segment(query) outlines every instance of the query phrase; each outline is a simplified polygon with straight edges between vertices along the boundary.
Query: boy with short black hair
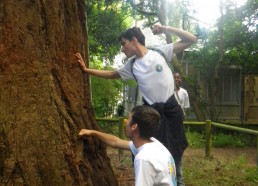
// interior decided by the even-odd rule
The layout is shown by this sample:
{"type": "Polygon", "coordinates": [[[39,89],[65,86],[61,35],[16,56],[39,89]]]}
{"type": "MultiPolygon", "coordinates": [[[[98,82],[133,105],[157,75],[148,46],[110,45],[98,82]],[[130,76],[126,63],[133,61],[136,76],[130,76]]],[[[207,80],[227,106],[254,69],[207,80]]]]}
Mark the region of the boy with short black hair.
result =
{"type": "Polygon", "coordinates": [[[129,116],[126,126],[125,132],[127,137],[131,139],[131,141],[124,140],[112,135],[104,133],[94,130],[82,129],[79,134],[80,137],[85,138],[90,136],[99,138],[101,141],[114,148],[122,149],[127,150],[131,150],[135,157],[134,161],[135,179],[135,185],[140,186],[163,185],[176,186],[176,172],[174,160],[172,156],[165,146],[153,137],[156,133],[160,126],[160,116],[158,112],[154,109],[148,106],[136,106],[132,111],[129,116]]]}

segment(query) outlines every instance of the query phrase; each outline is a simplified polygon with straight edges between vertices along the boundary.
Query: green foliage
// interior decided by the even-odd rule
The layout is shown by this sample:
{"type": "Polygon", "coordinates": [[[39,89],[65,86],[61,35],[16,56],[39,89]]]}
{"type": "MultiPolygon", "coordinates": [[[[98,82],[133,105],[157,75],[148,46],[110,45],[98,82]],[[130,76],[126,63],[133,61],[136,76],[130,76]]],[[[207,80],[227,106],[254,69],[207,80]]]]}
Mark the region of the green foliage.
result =
{"type": "Polygon", "coordinates": [[[168,25],[172,25],[176,27],[182,27],[178,25],[182,25],[183,29],[187,30],[191,30],[190,26],[192,26],[190,19],[189,19],[191,11],[191,4],[189,0],[176,0],[172,1],[162,0],[149,1],[147,0],[135,1],[127,0],[130,4],[132,8],[132,16],[137,20],[147,19],[144,25],[144,27],[149,27],[158,22],[162,24],[168,25]]]}
{"type": "Polygon", "coordinates": [[[258,184],[258,176],[257,171],[258,173],[258,168],[251,168],[253,169],[249,169],[245,170],[245,180],[249,182],[250,181],[252,181],[257,184],[256,185],[258,184]]]}
{"type": "Polygon", "coordinates": [[[124,115],[125,106],[121,103],[117,105],[117,108],[116,113],[118,117],[123,117],[124,115]]]}
{"type": "Polygon", "coordinates": [[[233,9],[232,6],[228,5],[226,7],[227,13],[224,18],[225,48],[226,53],[225,54],[225,62],[231,64],[238,64],[242,66],[245,74],[257,74],[258,72],[258,30],[256,30],[256,26],[258,22],[258,14],[257,10],[258,6],[258,2],[255,0],[249,0],[244,6],[237,8],[233,9]]]}
{"type": "Polygon", "coordinates": [[[258,179],[257,168],[247,166],[245,162],[247,157],[239,156],[237,160],[231,161],[221,158],[206,159],[202,158],[193,158],[191,162],[184,162],[184,169],[183,169],[185,181],[188,185],[196,186],[219,185],[243,185],[254,186],[258,184],[258,179]]]}
{"type": "MultiPolygon", "coordinates": [[[[212,136],[212,146],[215,147],[242,147],[240,148],[247,147],[255,147],[256,143],[256,137],[253,135],[251,135],[243,133],[236,132],[232,132],[221,130],[217,130],[219,131],[213,131],[212,136]]],[[[204,129],[200,128],[199,126],[194,128],[194,126],[187,126],[186,134],[188,142],[190,148],[203,148],[205,145],[205,134],[203,133],[204,129]]]]}
{"type": "Polygon", "coordinates": [[[118,40],[118,37],[121,32],[128,28],[129,25],[131,25],[132,21],[129,16],[129,7],[125,6],[125,4],[120,1],[95,1],[87,1],[87,12],[88,34],[90,57],[91,61],[98,60],[103,60],[112,64],[113,58],[118,52],[120,48],[120,44],[118,40]]]}
{"type": "MultiPolygon", "coordinates": [[[[112,66],[114,57],[119,53],[120,49],[120,44],[118,40],[118,37],[121,32],[128,28],[132,21],[129,16],[129,7],[125,6],[125,4],[118,0],[91,0],[86,2],[87,12],[88,38],[89,43],[90,63],[90,67],[96,69],[113,70],[112,66]]],[[[104,117],[109,116],[115,113],[116,107],[122,98],[123,83],[119,80],[111,80],[103,79],[91,76],[91,85],[92,99],[93,105],[96,115],[100,117],[104,117]]]]}
{"type": "MultiPolygon", "coordinates": [[[[247,163],[247,157],[243,155],[238,156],[233,159],[229,161],[227,157],[223,156],[219,157],[215,156],[212,158],[205,158],[198,156],[192,156],[195,154],[191,154],[191,159],[183,162],[184,166],[183,169],[185,181],[188,185],[200,186],[213,185],[258,185],[258,175],[257,173],[258,169],[255,167],[249,167],[247,163]]],[[[212,135],[212,145],[215,147],[223,147],[227,146],[234,147],[242,147],[251,145],[255,146],[256,142],[256,137],[253,135],[234,133],[234,132],[230,134],[219,131],[212,135]]],[[[196,128],[190,127],[186,133],[190,148],[204,148],[204,135],[196,128]]]]}
{"type": "Polygon", "coordinates": [[[100,128],[102,132],[115,135],[115,136],[119,136],[119,132],[118,127],[119,124],[116,122],[112,122],[98,121],[98,125],[100,128]]]}
{"type": "MultiPolygon", "coordinates": [[[[216,109],[215,104],[220,98],[222,89],[220,89],[222,76],[220,76],[221,68],[229,65],[233,65],[240,69],[244,75],[258,75],[258,33],[256,29],[256,25],[258,22],[258,11],[257,13],[258,4],[258,0],[248,0],[246,4],[238,8],[230,1],[223,3],[224,9],[223,8],[224,15],[218,19],[217,28],[213,28],[213,30],[202,30],[197,26],[197,34],[199,39],[195,49],[187,54],[184,58],[189,60],[198,74],[198,76],[201,81],[197,81],[195,85],[196,87],[200,86],[201,88],[195,88],[197,95],[202,95],[206,103],[210,105],[207,107],[207,112],[212,121],[216,121],[217,119],[218,110],[216,109]],[[201,94],[197,92],[203,88],[201,94]]],[[[189,76],[190,79],[194,79],[196,74],[189,76]]],[[[202,98],[198,98],[200,101],[202,98]]]]}
{"type": "Polygon", "coordinates": [[[192,148],[199,148],[204,147],[205,143],[205,138],[204,140],[203,134],[202,134],[198,132],[190,132],[189,129],[186,133],[187,138],[189,147],[192,148]]]}
{"type": "MultiPolygon", "coordinates": [[[[109,116],[114,115],[117,106],[120,101],[121,103],[122,97],[123,83],[121,79],[119,79],[113,80],[100,78],[92,76],[91,79],[92,99],[95,112],[98,117],[105,117],[109,116]]],[[[97,69],[98,69],[102,68],[102,65],[100,65],[100,61],[99,63],[94,63],[92,67],[92,68],[97,69]]],[[[112,70],[112,68],[108,67],[106,67],[103,69],[108,70],[112,70]]]]}
{"type": "Polygon", "coordinates": [[[215,136],[214,136],[212,140],[212,143],[214,147],[225,147],[231,145],[234,147],[244,147],[245,145],[243,141],[238,137],[236,137],[228,135],[223,134],[219,134],[215,136]]]}
{"type": "Polygon", "coordinates": [[[215,147],[227,147],[225,146],[239,147],[254,146],[255,144],[255,138],[254,136],[240,133],[236,134],[237,133],[229,134],[219,133],[215,135],[213,135],[212,140],[212,145],[215,147]]]}
{"type": "Polygon", "coordinates": [[[200,30],[197,26],[197,33],[200,38],[199,43],[200,48],[198,50],[191,52],[189,58],[193,61],[196,68],[208,79],[211,73],[214,69],[219,61],[219,57],[222,55],[223,57],[222,61],[220,61],[220,65],[227,64],[241,65],[245,74],[258,74],[258,33],[256,29],[256,25],[258,20],[258,14],[257,10],[258,6],[258,2],[255,0],[249,0],[246,4],[241,7],[236,8],[233,3],[229,3],[229,2],[225,4],[225,15],[219,19],[218,24],[223,24],[223,33],[216,30],[210,31],[209,32],[200,30]],[[218,45],[220,36],[222,34],[223,42],[222,48],[218,45]],[[223,51],[223,56],[220,52],[223,51]],[[200,37],[206,35],[207,37],[200,37]]]}

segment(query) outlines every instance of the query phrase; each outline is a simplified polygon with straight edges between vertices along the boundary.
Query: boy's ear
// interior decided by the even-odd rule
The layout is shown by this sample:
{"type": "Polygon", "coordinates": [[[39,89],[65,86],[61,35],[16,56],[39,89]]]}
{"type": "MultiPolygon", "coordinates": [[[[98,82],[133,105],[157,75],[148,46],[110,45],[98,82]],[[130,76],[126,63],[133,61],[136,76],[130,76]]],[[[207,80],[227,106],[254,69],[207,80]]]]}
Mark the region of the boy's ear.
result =
{"type": "Polygon", "coordinates": [[[139,41],[138,40],[136,37],[132,37],[132,40],[134,43],[139,41]]]}
{"type": "Polygon", "coordinates": [[[133,129],[131,130],[135,130],[138,129],[138,125],[139,124],[135,123],[133,124],[132,124],[131,128],[133,129]]]}

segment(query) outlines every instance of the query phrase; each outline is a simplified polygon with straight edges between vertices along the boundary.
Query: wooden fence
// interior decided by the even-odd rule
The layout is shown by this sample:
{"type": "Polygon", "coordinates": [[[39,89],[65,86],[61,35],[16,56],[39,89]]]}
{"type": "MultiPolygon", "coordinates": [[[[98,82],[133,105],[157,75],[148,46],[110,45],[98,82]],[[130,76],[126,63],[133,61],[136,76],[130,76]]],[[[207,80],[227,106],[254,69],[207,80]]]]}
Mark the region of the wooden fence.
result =
{"type": "MultiPolygon", "coordinates": [[[[235,131],[248,134],[255,135],[257,140],[256,143],[256,163],[258,167],[258,131],[239,127],[213,122],[209,120],[204,121],[206,122],[202,122],[186,121],[183,123],[186,125],[205,125],[205,157],[211,157],[211,153],[212,141],[211,139],[212,135],[212,127],[216,127],[221,128],[228,130],[235,131]]],[[[117,122],[119,125],[118,124],[119,130],[119,137],[122,139],[124,139],[124,118],[120,117],[122,118],[96,118],[97,121],[113,122],[117,122]]],[[[122,150],[118,150],[119,158],[120,159],[123,152],[122,150]]]]}

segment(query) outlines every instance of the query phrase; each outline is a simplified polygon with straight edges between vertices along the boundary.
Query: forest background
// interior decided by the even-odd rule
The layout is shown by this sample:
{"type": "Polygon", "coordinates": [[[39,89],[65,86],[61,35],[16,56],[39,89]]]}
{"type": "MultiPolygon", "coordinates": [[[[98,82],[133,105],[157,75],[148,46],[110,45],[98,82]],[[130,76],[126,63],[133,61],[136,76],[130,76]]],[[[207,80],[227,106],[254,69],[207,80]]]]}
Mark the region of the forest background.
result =
{"type": "MultiPolygon", "coordinates": [[[[107,69],[114,69],[113,61],[120,48],[117,38],[120,32],[133,25],[134,20],[148,20],[143,26],[147,28],[156,23],[166,24],[187,30],[195,34],[198,38],[197,44],[190,48],[186,58],[190,59],[210,85],[209,92],[209,98],[211,105],[217,93],[218,67],[222,64],[235,64],[241,66],[245,74],[257,76],[257,0],[248,0],[240,6],[236,5],[234,1],[221,1],[219,11],[220,15],[214,25],[208,28],[203,26],[195,15],[191,0],[173,1],[159,0],[155,1],[139,0],[91,0],[87,1],[81,0],[72,1],[68,0],[38,0],[22,1],[0,0],[0,6],[0,153],[0,185],[113,185],[118,185],[111,163],[107,155],[105,146],[99,140],[92,138],[81,140],[78,136],[80,129],[85,128],[100,130],[99,125],[96,120],[96,116],[111,116],[120,115],[117,109],[122,99],[124,83],[120,81],[109,81],[98,78],[94,79],[86,74],[83,74],[74,56],[75,52],[80,52],[85,60],[86,64],[94,68],[107,69]]],[[[194,77],[187,77],[182,74],[185,82],[189,85],[187,89],[190,95],[192,107],[196,114],[198,120],[203,121],[207,118],[202,106],[202,99],[198,97],[199,88],[194,77]]],[[[162,36],[163,43],[170,43],[176,41],[175,37],[162,36]]],[[[216,119],[216,110],[211,106],[208,111],[210,119],[216,119]]],[[[173,60],[173,64],[177,71],[181,72],[181,67],[177,60],[173,60]]],[[[179,54],[176,59],[181,59],[179,54]]]]}
{"type": "MultiPolygon", "coordinates": [[[[193,1],[188,0],[174,1],[151,1],[111,1],[97,2],[89,3],[88,19],[89,25],[89,33],[90,65],[92,68],[105,69],[115,69],[123,65],[123,58],[119,57],[120,63],[115,62],[120,48],[117,38],[120,32],[133,25],[136,25],[143,22],[141,27],[147,29],[153,24],[158,23],[174,26],[192,32],[198,37],[198,41],[185,56],[183,60],[188,59],[195,68],[207,82],[208,96],[210,107],[205,108],[203,105],[207,104],[200,95],[200,88],[198,82],[198,77],[195,73],[192,76],[186,75],[182,68],[182,61],[178,62],[176,59],[172,61],[175,70],[181,73],[190,96],[191,105],[198,121],[205,121],[207,114],[212,121],[216,121],[218,112],[215,107],[219,87],[218,74],[219,67],[225,65],[234,65],[241,66],[245,75],[251,75],[256,76],[258,67],[257,54],[257,2],[252,0],[248,1],[221,1],[217,1],[217,19],[212,20],[208,23],[200,19],[200,14],[198,14],[198,7],[193,6],[193,1]]],[[[124,94],[126,84],[119,80],[108,80],[92,77],[91,81],[93,106],[97,116],[105,117],[113,115],[119,115],[124,105],[123,101],[125,100],[124,94]]],[[[165,43],[173,42],[176,38],[172,38],[168,36],[156,38],[152,36],[151,39],[165,43]]]]}

